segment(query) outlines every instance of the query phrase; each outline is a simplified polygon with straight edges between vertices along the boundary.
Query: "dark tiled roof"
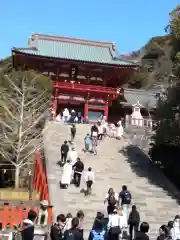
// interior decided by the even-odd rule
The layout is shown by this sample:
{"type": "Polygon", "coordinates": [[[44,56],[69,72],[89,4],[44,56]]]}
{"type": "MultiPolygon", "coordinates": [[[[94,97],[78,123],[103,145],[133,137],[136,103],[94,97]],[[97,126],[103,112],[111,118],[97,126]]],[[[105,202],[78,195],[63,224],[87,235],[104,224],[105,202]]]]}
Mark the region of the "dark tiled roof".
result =
{"type": "Polygon", "coordinates": [[[151,91],[140,90],[132,89],[124,89],[124,96],[127,102],[123,103],[125,105],[131,105],[135,104],[139,101],[140,104],[146,108],[155,108],[156,106],[157,99],[156,98],[156,94],[158,93],[151,91]]]}
{"type": "Polygon", "coordinates": [[[28,54],[38,55],[41,56],[58,58],[71,60],[75,60],[87,62],[101,63],[104,64],[120,65],[133,66],[133,64],[127,61],[119,60],[115,50],[113,50],[113,43],[103,42],[91,41],[79,39],[60,37],[46,35],[38,34],[34,34],[29,40],[29,48],[15,48],[15,50],[28,54]]]}

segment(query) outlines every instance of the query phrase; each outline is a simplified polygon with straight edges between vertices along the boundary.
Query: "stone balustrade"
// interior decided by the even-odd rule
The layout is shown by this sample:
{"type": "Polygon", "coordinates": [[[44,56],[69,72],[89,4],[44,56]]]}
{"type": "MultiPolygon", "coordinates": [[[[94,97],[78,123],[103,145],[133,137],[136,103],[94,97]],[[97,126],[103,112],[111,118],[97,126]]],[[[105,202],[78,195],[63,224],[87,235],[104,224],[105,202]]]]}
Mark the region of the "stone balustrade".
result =
{"type": "Polygon", "coordinates": [[[126,129],[129,125],[131,126],[135,126],[141,128],[147,128],[152,129],[153,125],[153,120],[149,118],[143,118],[141,119],[133,118],[129,115],[126,115],[125,118],[125,125],[126,129]]]}

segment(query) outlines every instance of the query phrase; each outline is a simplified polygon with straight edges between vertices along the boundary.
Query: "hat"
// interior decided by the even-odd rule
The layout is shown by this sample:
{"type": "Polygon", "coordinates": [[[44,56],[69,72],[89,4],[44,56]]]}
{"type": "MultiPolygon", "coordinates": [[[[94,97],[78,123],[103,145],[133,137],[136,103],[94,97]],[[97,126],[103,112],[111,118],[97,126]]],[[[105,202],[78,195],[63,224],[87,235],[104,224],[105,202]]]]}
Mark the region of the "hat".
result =
{"type": "Polygon", "coordinates": [[[43,200],[39,203],[44,206],[49,206],[49,204],[47,200],[43,200]]]}

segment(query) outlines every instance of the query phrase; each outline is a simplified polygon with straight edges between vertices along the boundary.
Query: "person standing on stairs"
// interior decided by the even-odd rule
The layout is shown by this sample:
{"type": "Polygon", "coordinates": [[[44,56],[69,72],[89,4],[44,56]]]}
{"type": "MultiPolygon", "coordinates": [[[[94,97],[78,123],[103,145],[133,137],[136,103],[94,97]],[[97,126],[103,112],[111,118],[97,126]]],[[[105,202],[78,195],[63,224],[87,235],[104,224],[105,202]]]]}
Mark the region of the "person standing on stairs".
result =
{"type": "Polygon", "coordinates": [[[50,234],[51,240],[62,240],[63,238],[65,228],[66,224],[66,216],[65,218],[64,214],[61,214],[57,216],[56,223],[51,226],[50,234]]]}
{"type": "Polygon", "coordinates": [[[77,152],[74,146],[71,146],[71,148],[68,153],[68,157],[67,155],[68,160],[70,160],[70,161],[72,165],[72,166],[76,163],[77,159],[77,155],[78,157],[77,152]]]}
{"type": "Polygon", "coordinates": [[[96,138],[95,136],[91,138],[92,150],[91,150],[95,156],[96,154],[97,156],[97,143],[98,145],[97,136],[96,138]]]}
{"type": "Polygon", "coordinates": [[[126,224],[128,220],[130,206],[132,198],[132,196],[130,192],[128,190],[126,185],[123,185],[122,188],[122,190],[119,194],[119,202],[121,202],[121,204],[120,204],[122,208],[124,215],[126,219],[126,224]]]}
{"type": "Polygon", "coordinates": [[[63,188],[67,189],[70,184],[71,183],[73,170],[72,169],[72,163],[71,165],[70,160],[67,160],[67,161],[63,167],[63,169],[61,178],[60,187],[63,188]]]}
{"type": "Polygon", "coordinates": [[[131,212],[130,212],[128,220],[129,230],[130,239],[135,239],[136,237],[137,232],[139,227],[140,221],[140,215],[138,211],[137,210],[135,205],[133,205],[132,208],[131,212]]]}
{"type": "Polygon", "coordinates": [[[85,175],[85,179],[87,188],[85,192],[85,195],[90,195],[92,190],[92,186],[94,182],[95,179],[94,172],[93,172],[91,167],[89,167],[88,170],[85,175]]]}
{"type": "Polygon", "coordinates": [[[98,137],[98,127],[95,125],[94,124],[91,128],[91,137],[98,137]]]}
{"type": "Polygon", "coordinates": [[[64,144],[62,144],[61,149],[61,160],[60,164],[63,165],[66,163],[67,157],[69,151],[69,147],[67,141],[64,141],[64,144]]]}
{"type": "Polygon", "coordinates": [[[114,190],[115,189],[111,188],[107,191],[109,192],[107,193],[104,201],[104,205],[107,201],[108,202],[107,211],[108,215],[112,214],[114,210],[115,209],[118,202],[118,194],[114,192],[114,190]]]}
{"type": "Polygon", "coordinates": [[[83,233],[79,231],[79,219],[76,217],[72,219],[72,225],[71,229],[70,229],[66,231],[65,231],[63,240],[84,240],[83,235],[83,233]]]}
{"type": "Polygon", "coordinates": [[[73,142],[75,138],[76,132],[76,128],[75,124],[72,124],[71,129],[71,142],[73,142]]]}
{"type": "Polygon", "coordinates": [[[83,236],[84,230],[83,226],[84,224],[84,218],[85,216],[83,211],[81,210],[79,210],[76,215],[76,216],[79,220],[79,224],[78,228],[79,230],[82,234],[83,236]]]}
{"type": "Polygon", "coordinates": [[[137,232],[136,239],[134,240],[149,240],[149,236],[147,234],[149,230],[149,224],[146,222],[142,222],[140,226],[140,231],[137,232]]]}
{"type": "Polygon", "coordinates": [[[106,231],[104,228],[103,221],[99,219],[96,218],[94,223],[94,227],[90,232],[88,240],[103,240],[105,239],[106,231]]]}
{"type": "Polygon", "coordinates": [[[77,158],[77,162],[73,165],[74,173],[74,183],[76,187],[79,187],[80,185],[82,173],[84,169],[84,163],[79,159],[81,158],[77,158]]]}
{"type": "Polygon", "coordinates": [[[84,146],[85,144],[84,152],[85,152],[89,151],[90,147],[91,139],[90,134],[87,134],[84,139],[84,146]]]}

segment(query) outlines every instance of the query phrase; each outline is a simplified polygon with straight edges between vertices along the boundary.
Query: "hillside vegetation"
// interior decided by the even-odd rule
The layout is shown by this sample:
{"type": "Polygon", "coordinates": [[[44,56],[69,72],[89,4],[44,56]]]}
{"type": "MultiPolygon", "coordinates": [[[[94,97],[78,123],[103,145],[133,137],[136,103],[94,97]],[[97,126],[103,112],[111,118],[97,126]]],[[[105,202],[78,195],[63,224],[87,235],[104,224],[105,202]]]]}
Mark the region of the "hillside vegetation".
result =
{"type": "Polygon", "coordinates": [[[172,73],[175,75],[176,83],[171,82],[170,86],[160,95],[158,107],[156,112],[157,118],[157,122],[156,131],[153,137],[152,146],[150,150],[150,154],[153,161],[161,167],[169,178],[173,181],[176,186],[180,189],[180,182],[179,184],[180,172],[179,170],[180,166],[180,158],[179,160],[180,152],[180,86],[179,82],[180,70],[180,4],[175,9],[170,12],[169,18],[169,22],[166,30],[169,37],[168,43],[171,47],[170,55],[172,62],[172,73]]]}

